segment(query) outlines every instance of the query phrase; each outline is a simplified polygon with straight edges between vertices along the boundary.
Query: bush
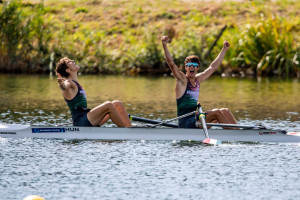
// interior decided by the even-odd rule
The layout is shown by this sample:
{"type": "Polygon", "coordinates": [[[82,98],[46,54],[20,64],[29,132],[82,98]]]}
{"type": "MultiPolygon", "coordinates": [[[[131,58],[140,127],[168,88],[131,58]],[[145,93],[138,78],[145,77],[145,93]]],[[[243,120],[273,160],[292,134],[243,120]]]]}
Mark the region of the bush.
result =
{"type": "Polygon", "coordinates": [[[252,26],[248,25],[242,31],[241,37],[237,43],[239,44],[236,53],[237,56],[233,60],[235,65],[250,68],[258,74],[256,75],[283,75],[287,76],[291,75],[294,76],[299,73],[299,48],[297,49],[292,32],[291,31],[291,27],[285,19],[279,19],[276,17],[271,17],[266,20],[262,17],[261,21],[256,25],[252,26]]]}
{"type": "Polygon", "coordinates": [[[43,15],[43,4],[37,4],[30,8],[27,8],[22,5],[21,1],[15,0],[6,2],[1,8],[0,13],[0,36],[1,40],[0,47],[1,54],[0,65],[0,70],[6,72],[25,72],[46,71],[48,70],[42,67],[45,63],[49,63],[48,46],[48,42],[51,38],[49,31],[45,26],[43,15]]]}

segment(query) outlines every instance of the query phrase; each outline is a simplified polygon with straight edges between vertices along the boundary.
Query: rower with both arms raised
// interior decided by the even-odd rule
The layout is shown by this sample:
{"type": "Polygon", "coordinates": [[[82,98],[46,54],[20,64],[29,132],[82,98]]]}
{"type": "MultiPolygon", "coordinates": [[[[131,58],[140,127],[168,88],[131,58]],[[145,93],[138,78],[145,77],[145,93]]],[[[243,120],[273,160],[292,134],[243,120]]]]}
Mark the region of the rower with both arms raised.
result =
{"type": "MultiPolygon", "coordinates": [[[[199,56],[193,55],[186,57],[184,65],[185,65],[186,74],[182,73],[174,61],[169,51],[167,46],[168,40],[168,36],[162,36],[161,40],[162,44],[164,50],[167,63],[171,70],[176,81],[176,85],[175,89],[177,106],[177,113],[178,117],[185,115],[192,112],[196,110],[199,97],[200,83],[207,79],[217,70],[221,63],[230,45],[228,41],[224,41],[222,50],[217,57],[205,71],[198,73],[197,74],[200,63],[199,56]]],[[[220,109],[214,109],[206,111],[206,123],[216,123],[233,124],[237,124],[236,120],[228,108],[222,108],[220,109]]],[[[179,128],[197,128],[196,123],[197,121],[195,115],[191,115],[183,118],[179,118],[179,128]]]]}

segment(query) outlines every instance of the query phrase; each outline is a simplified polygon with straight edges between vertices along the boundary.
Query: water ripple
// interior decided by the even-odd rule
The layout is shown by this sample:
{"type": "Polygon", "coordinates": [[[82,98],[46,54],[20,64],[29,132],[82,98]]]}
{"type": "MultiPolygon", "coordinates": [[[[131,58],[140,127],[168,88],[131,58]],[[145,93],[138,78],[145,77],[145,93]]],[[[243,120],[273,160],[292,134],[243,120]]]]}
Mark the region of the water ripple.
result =
{"type": "Polygon", "coordinates": [[[299,165],[300,157],[300,147],[296,145],[262,144],[227,144],[219,146],[183,145],[179,143],[163,142],[140,142],[136,141],[116,142],[83,141],[75,143],[61,140],[25,139],[6,139],[0,141],[1,149],[0,159],[1,161],[0,196],[6,199],[19,199],[30,194],[38,194],[48,199],[161,199],[240,199],[241,196],[245,199],[296,199],[300,197],[299,165]]]}

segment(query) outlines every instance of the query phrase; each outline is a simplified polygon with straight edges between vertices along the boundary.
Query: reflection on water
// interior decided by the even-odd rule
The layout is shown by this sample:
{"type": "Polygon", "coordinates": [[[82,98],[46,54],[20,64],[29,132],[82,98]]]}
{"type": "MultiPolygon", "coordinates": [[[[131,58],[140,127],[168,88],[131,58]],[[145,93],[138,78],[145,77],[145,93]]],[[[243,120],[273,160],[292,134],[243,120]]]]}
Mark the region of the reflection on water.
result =
{"type": "MultiPolygon", "coordinates": [[[[200,101],[204,109],[208,109],[226,107],[230,108],[239,122],[243,122],[267,120],[284,121],[292,123],[292,126],[299,126],[300,116],[300,89],[299,80],[265,79],[230,79],[217,77],[213,77],[201,84],[200,89],[200,101]]],[[[113,100],[118,99],[123,101],[129,113],[154,119],[167,119],[176,117],[176,105],[174,88],[175,86],[175,81],[173,77],[134,77],[112,76],[94,76],[80,76],[79,81],[86,91],[88,99],[88,106],[92,108],[108,100],[113,100]]],[[[0,121],[8,123],[55,124],[62,123],[71,123],[70,114],[66,104],[57,85],[56,77],[43,76],[5,75],[0,75],[0,121]]]]}

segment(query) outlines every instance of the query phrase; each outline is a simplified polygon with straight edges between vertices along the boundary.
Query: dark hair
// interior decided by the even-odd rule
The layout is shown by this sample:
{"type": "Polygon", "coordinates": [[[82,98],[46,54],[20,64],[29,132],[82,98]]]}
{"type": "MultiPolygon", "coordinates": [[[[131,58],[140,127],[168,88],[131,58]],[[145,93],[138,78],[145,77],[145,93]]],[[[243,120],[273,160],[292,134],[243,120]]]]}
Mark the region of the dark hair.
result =
{"type": "Polygon", "coordinates": [[[63,57],[65,58],[60,59],[56,66],[56,74],[58,74],[58,73],[63,77],[64,77],[68,78],[70,74],[67,71],[66,73],[66,69],[68,69],[68,67],[66,63],[72,60],[67,57],[63,57]]]}
{"type": "Polygon", "coordinates": [[[199,68],[201,64],[200,64],[200,60],[198,56],[194,55],[192,55],[187,57],[186,56],[185,62],[185,66],[188,62],[192,62],[197,63],[199,64],[199,68]]]}

